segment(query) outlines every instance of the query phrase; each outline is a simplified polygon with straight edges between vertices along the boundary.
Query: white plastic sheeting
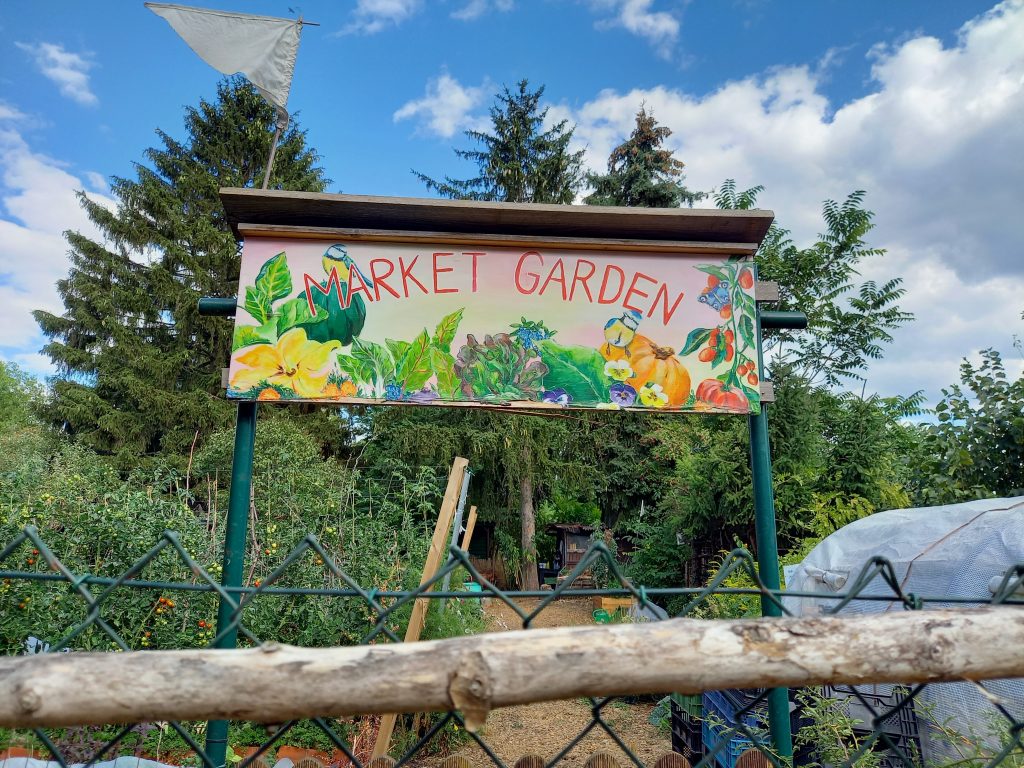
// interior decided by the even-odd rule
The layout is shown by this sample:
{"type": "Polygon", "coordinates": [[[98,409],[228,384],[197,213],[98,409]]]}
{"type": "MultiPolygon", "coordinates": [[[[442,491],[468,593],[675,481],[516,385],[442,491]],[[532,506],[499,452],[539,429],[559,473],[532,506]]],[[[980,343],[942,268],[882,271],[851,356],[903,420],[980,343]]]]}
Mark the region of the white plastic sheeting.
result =
{"type": "MultiPolygon", "coordinates": [[[[924,609],[989,604],[1008,570],[1024,562],[1024,497],[1005,499],[989,499],[947,506],[894,510],[878,513],[846,526],[820,542],[800,565],[786,569],[786,589],[834,595],[852,589],[864,566],[877,555],[892,563],[895,578],[903,593],[925,598],[947,596],[966,599],[973,602],[926,602],[924,609]]],[[[916,699],[932,711],[929,719],[948,723],[967,739],[992,741],[983,734],[1007,730],[1008,724],[992,704],[993,697],[1018,719],[1024,718],[1024,680],[986,681],[984,688],[968,683],[932,684],[916,699]]],[[[789,597],[783,602],[794,615],[816,615],[836,607],[836,599],[789,597]]],[[[853,600],[839,611],[839,615],[904,610],[900,600],[853,600]]],[[[859,592],[868,595],[893,595],[893,589],[879,576],[859,592]]],[[[934,727],[926,749],[942,754],[950,752],[945,739],[935,738],[934,727]]],[[[876,686],[864,690],[883,693],[892,687],[876,686]]],[[[1019,591],[1014,598],[1024,598],[1019,591]]]]}

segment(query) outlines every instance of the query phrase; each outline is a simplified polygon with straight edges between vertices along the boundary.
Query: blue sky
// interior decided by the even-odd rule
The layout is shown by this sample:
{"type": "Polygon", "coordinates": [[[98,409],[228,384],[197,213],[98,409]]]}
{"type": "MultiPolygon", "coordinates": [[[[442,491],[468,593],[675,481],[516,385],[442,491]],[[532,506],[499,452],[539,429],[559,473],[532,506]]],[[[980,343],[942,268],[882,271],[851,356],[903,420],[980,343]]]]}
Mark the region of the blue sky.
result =
{"type": "MultiPolygon", "coordinates": [[[[769,2],[765,0],[370,0],[306,3],[300,13],[322,26],[305,28],[289,104],[321,155],[334,191],[364,194],[426,195],[409,169],[463,175],[450,147],[465,146],[462,130],[486,125],[486,112],[496,90],[521,78],[544,85],[552,116],[571,120],[591,167],[601,169],[611,148],[627,134],[641,101],[675,132],[670,144],[686,165],[690,186],[706,190],[733,176],[741,186],[766,185],[761,200],[803,245],[819,230],[821,202],[863,187],[879,224],[873,242],[890,253],[864,266],[867,277],[904,276],[909,290],[905,305],[919,316],[869,374],[868,390],[890,395],[924,389],[932,396],[955,379],[959,359],[992,345],[1015,357],[1013,334],[1024,334],[1024,262],[1021,258],[1024,135],[1024,2],[769,2]]],[[[137,2],[8,2],[0,8],[0,316],[0,353],[41,374],[50,370],[38,351],[43,342],[27,312],[33,307],[59,308],[52,283],[67,271],[61,231],[89,228],[73,198],[77,188],[104,199],[107,176],[130,175],[159,128],[180,136],[182,107],[214,92],[218,76],[186,47],[167,25],[137,2]]],[[[282,16],[301,10],[295,3],[219,1],[205,6],[282,16]]]]}

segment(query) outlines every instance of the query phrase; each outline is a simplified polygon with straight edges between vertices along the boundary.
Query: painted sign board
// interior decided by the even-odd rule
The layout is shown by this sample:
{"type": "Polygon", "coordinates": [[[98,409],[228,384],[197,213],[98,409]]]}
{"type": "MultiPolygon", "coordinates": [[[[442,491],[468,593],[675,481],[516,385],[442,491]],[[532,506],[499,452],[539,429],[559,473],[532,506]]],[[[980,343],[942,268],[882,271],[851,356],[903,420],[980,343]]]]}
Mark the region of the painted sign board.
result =
{"type": "Polygon", "coordinates": [[[414,403],[438,405],[501,405],[535,408],[619,408],[691,412],[752,413],[759,409],[752,265],[740,256],[517,245],[511,246],[247,236],[244,242],[228,392],[233,399],[358,403],[414,403]]]}

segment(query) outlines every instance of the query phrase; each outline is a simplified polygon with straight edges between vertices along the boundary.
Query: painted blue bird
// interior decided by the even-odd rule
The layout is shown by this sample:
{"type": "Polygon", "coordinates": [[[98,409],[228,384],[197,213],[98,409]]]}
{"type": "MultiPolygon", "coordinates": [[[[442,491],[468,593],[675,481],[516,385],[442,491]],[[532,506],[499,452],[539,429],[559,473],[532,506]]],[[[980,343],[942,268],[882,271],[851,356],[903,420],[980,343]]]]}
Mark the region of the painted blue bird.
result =
{"type": "Polygon", "coordinates": [[[628,310],[619,317],[610,319],[604,327],[604,333],[607,344],[606,354],[610,354],[612,346],[624,349],[626,357],[630,356],[629,347],[635,336],[642,317],[640,312],[633,310],[628,310]]]}
{"type": "Polygon", "coordinates": [[[354,262],[348,254],[345,245],[336,244],[329,247],[322,256],[322,264],[325,274],[329,276],[332,270],[336,268],[340,283],[344,285],[348,283],[350,269],[354,267],[362,280],[369,288],[373,289],[373,283],[354,262]]]}
{"type": "MultiPolygon", "coordinates": [[[[365,323],[366,307],[363,296],[357,293],[350,300],[348,295],[350,270],[354,268],[368,288],[372,290],[373,284],[358,267],[348,254],[345,245],[336,244],[329,247],[322,256],[322,265],[326,277],[319,285],[328,292],[312,291],[310,297],[317,309],[328,313],[325,321],[319,320],[301,324],[297,327],[305,328],[308,339],[321,342],[336,340],[347,346],[359,335],[365,323]],[[331,270],[337,270],[338,282],[336,287],[330,280],[331,270]],[[340,287],[341,296],[336,295],[340,287]]],[[[305,297],[305,291],[298,296],[305,297]]]]}

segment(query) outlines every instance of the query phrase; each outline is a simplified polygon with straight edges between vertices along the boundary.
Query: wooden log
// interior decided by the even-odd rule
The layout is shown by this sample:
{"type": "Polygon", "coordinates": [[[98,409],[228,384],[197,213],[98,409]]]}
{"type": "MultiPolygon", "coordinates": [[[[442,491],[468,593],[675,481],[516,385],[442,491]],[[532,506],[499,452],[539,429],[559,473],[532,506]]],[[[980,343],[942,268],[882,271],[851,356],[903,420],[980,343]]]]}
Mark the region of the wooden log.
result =
{"type": "Polygon", "coordinates": [[[332,648],[298,648],[270,643],[254,649],[49,654],[0,658],[0,728],[52,727],[145,721],[218,719],[280,722],[317,716],[459,710],[476,725],[491,708],[561,699],[674,691],[687,695],[714,689],[879,683],[911,683],[1024,677],[1024,610],[1002,606],[967,610],[916,611],[855,616],[710,621],[675,619],[660,622],[514,631],[416,643],[332,648]]]}
{"type": "Polygon", "coordinates": [[[519,758],[516,762],[514,768],[545,768],[546,762],[541,756],[534,754],[528,754],[519,758]]]}

